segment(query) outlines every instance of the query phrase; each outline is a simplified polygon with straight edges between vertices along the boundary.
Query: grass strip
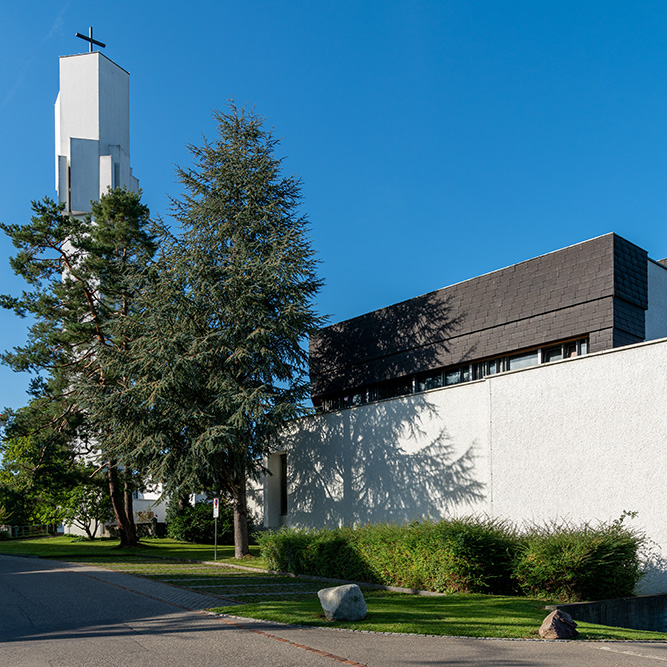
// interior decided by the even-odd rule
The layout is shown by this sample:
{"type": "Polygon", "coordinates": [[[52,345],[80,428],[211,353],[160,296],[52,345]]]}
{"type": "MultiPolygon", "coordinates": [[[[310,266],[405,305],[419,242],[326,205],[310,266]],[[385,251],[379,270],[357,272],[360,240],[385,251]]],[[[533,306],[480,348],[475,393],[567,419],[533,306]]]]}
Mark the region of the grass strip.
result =
{"type": "MultiPolygon", "coordinates": [[[[152,538],[142,539],[137,547],[119,548],[119,540],[100,538],[93,541],[79,540],[70,536],[59,536],[17,540],[0,541],[0,554],[37,556],[44,558],[65,559],[70,560],[93,557],[110,558],[108,562],[132,556],[208,561],[214,561],[214,545],[203,545],[181,542],[168,538],[152,538]]],[[[235,564],[267,569],[265,561],[259,557],[259,546],[250,546],[251,558],[234,559],[234,547],[230,545],[218,546],[218,562],[235,564]]]]}
{"type": "MultiPolygon", "coordinates": [[[[344,628],[369,631],[495,638],[538,638],[538,630],[547,613],[544,600],[512,597],[457,594],[440,597],[426,597],[380,591],[366,591],[365,596],[369,612],[365,620],[353,623],[326,621],[317,597],[299,599],[289,598],[268,600],[235,606],[217,607],[213,611],[232,615],[299,625],[344,628]]],[[[580,639],[611,640],[666,640],[665,634],[579,623],[580,639]]]]}

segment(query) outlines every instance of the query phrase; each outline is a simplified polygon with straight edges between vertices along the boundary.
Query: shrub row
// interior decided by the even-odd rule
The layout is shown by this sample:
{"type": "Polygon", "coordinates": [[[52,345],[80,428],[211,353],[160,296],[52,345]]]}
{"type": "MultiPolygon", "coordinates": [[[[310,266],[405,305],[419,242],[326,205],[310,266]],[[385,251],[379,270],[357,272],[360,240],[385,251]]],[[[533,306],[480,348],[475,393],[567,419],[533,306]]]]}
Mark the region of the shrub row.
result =
{"type": "Polygon", "coordinates": [[[600,599],[631,595],[641,574],[638,553],[644,537],[617,522],[596,526],[547,525],[520,532],[510,524],[489,519],[467,518],[438,521],[421,521],[405,525],[377,524],[354,528],[325,529],[314,531],[287,529],[262,533],[258,537],[262,554],[272,569],[288,572],[444,592],[460,592],[502,594],[522,594],[565,601],[600,599]]]}

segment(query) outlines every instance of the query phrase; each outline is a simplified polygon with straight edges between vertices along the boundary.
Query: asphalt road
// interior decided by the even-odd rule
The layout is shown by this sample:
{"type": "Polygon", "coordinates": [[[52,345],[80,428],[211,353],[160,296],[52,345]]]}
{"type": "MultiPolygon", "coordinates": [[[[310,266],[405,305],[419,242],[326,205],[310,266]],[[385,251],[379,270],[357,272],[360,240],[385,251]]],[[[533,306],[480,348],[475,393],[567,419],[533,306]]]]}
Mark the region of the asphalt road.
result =
{"type": "Polygon", "coordinates": [[[317,628],[300,628],[217,617],[197,610],[213,604],[211,598],[157,582],[83,566],[34,559],[0,556],[0,667],[124,666],[151,667],[190,666],[305,666],[366,665],[370,667],[455,666],[535,666],[648,667],[667,661],[667,643],[614,643],[511,641],[373,634],[317,628]]]}

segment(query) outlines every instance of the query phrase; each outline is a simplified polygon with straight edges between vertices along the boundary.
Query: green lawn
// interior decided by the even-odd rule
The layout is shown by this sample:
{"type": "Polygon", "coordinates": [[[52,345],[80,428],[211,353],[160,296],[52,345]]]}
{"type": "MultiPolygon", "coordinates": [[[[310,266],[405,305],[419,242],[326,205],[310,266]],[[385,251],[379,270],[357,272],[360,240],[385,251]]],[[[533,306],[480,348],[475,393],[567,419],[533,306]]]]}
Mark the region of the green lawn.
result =
{"type": "MultiPolygon", "coordinates": [[[[117,540],[76,541],[68,537],[0,541],[0,554],[29,555],[80,562],[165,582],[199,592],[219,595],[238,604],[215,608],[216,612],[287,623],[403,633],[508,638],[537,637],[537,630],[548,611],[544,609],[546,601],[528,598],[476,595],[420,596],[365,589],[364,593],[368,606],[368,616],[364,621],[353,623],[329,622],[323,617],[316,590],[329,584],[317,581],[223,567],[213,564],[181,561],[212,561],[213,546],[182,543],[169,539],[145,539],[137,548],[119,549],[117,540]]],[[[579,623],[581,639],[667,640],[665,634],[579,623]]],[[[251,547],[254,558],[239,560],[233,559],[233,546],[219,546],[218,562],[266,569],[266,564],[258,555],[258,547],[251,547]]]]}
{"type": "MultiPolygon", "coordinates": [[[[147,557],[196,560],[214,560],[214,545],[203,545],[180,542],[167,538],[151,538],[141,540],[138,547],[120,549],[118,540],[102,538],[91,541],[77,541],[73,536],[61,536],[14,540],[0,541],[0,554],[28,555],[56,559],[73,559],[108,556],[113,559],[136,555],[147,557]]],[[[250,546],[252,558],[238,560],[234,558],[234,546],[218,545],[218,561],[233,563],[266,569],[266,564],[259,556],[259,546],[250,546]]]]}
{"type": "MultiPolygon", "coordinates": [[[[498,638],[538,638],[538,629],[548,613],[544,608],[546,601],[527,598],[459,594],[435,597],[417,596],[379,591],[364,591],[369,613],[364,621],[352,623],[326,621],[317,598],[271,600],[236,606],[224,606],[212,610],[221,613],[293,624],[323,626],[387,632],[498,638]]],[[[667,640],[666,634],[578,623],[580,639],[611,640],[667,640]]]]}

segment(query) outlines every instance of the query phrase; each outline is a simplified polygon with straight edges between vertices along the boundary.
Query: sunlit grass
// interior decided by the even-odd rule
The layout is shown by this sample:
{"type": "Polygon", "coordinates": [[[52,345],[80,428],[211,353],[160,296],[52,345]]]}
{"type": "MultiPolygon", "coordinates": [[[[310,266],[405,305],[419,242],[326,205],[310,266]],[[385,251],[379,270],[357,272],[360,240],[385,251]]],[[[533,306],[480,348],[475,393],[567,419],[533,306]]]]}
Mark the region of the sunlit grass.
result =
{"type": "MultiPolygon", "coordinates": [[[[309,599],[288,599],[260,601],[242,605],[216,608],[215,612],[293,624],[348,628],[370,631],[495,638],[538,638],[538,629],[548,612],[544,609],[545,601],[527,598],[459,594],[446,596],[430,597],[374,591],[365,593],[369,613],[365,620],[352,623],[326,621],[316,595],[309,599]]],[[[581,639],[665,640],[666,634],[580,623],[578,627],[581,639]]]]}

